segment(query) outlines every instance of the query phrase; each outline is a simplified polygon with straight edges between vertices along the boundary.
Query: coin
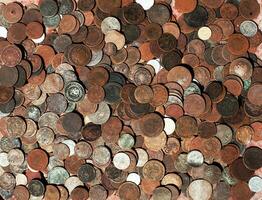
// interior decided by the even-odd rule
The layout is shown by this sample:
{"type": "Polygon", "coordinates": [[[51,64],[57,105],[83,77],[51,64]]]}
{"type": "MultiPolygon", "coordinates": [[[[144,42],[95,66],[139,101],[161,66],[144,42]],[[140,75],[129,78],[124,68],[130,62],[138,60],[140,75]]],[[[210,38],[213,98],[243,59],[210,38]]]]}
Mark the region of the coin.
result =
{"type": "Polygon", "coordinates": [[[68,100],[73,102],[77,102],[83,99],[85,92],[83,87],[80,83],[73,81],[68,83],[67,83],[64,90],[65,92],[65,96],[67,99],[68,100]]]}

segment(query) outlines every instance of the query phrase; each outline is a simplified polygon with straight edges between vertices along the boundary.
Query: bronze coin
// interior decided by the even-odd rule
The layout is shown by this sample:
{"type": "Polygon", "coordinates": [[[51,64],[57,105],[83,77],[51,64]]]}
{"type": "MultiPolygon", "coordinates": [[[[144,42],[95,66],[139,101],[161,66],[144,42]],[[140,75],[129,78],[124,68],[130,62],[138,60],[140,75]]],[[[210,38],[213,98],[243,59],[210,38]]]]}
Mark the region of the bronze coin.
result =
{"type": "Polygon", "coordinates": [[[245,0],[243,2],[242,0],[240,4],[239,5],[239,11],[242,16],[248,19],[254,19],[258,16],[260,11],[260,7],[258,1],[256,0],[249,1],[245,0]]]}
{"type": "Polygon", "coordinates": [[[40,170],[44,170],[47,166],[48,162],[48,156],[46,152],[44,150],[40,149],[35,149],[31,151],[28,154],[27,160],[28,164],[32,169],[42,171],[40,170]]]}
{"type": "Polygon", "coordinates": [[[22,18],[23,14],[23,9],[21,5],[18,3],[14,2],[12,3],[8,3],[4,8],[2,12],[3,12],[3,16],[6,21],[10,23],[15,23],[17,22],[22,18]]]}
{"type": "Polygon", "coordinates": [[[143,134],[148,137],[155,137],[157,136],[163,131],[164,125],[163,119],[159,115],[155,113],[150,113],[152,114],[148,114],[142,117],[139,122],[140,126],[140,128],[143,134]]]}
{"type": "Polygon", "coordinates": [[[13,67],[19,64],[22,58],[22,53],[21,51],[17,46],[13,45],[9,45],[5,47],[1,53],[1,59],[4,65],[8,66],[9,67],[13,67]]]}
{"type": "Polygon", "coordinates": [[[196,134],[197,134],[198,128],[198,126],[195,118],[193,117],[184,115],[177,119],[176,126],[176,133],[181,137],[190,137],[196,134]]]}

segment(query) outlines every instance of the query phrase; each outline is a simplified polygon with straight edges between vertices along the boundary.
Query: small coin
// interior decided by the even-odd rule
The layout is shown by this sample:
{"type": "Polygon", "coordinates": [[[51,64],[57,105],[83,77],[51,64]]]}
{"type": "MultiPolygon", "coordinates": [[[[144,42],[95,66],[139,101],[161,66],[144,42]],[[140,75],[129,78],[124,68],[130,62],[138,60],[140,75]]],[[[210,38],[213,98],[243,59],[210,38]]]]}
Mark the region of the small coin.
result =
{"type": "Polygon", "coordinates": [[[130,157],[128,156],[129,155],[123,152],[119,152],[121,153],[117,153],[113,158],[113,163],[116,168],[121,170],[125,170],[126,169],[130,166],[131,162],[130,157]]]}
{"type": "Polygon", "coordinates": [[[96,176],[96,172],[93,166],[89,164],[85,164],[81,166],[78,171],[78,176],[80,180],[84,183],[90,182],[90,181],[94,180],[96,176]]]}
{"type": "Polygon", "coordinates": [[[201,27],[198,31],[198,36],[200,39],[206,41],[204,40],[209,40],[212,34],[212,32],[210,28],[205,26],[203,27],[201,27]]]}
{"type": "Polygon", "coordinates": [[[143,167],[143,176],[147,179],[158,181],[159,181],[164,177],[165,171],[164,165],[159,161],[155,160],[149,160],[143,167]]]}
{"type": "Polygon", "coordinates": [[[249,180],[248,185],[251,191],[254,192],[260,192],[262,189],[262,178],[258,176],[255,176],[253,177],[249,180]]]}
{"type": "Polygon", "coordinates": [[[40,197],[40,196],[44,195],[45,190],[45,186],[44,185],[41,181],[35,179],[33,180],[30,182],[29,181],[28,187],[29,193],[34,196],[36,197],[40,197]]]}
{"type": "Polygon", "coordinates": [[[85,91],[83,87],[80,83],[73,81],[68,83],[67,83],[64,90],[65,92],[65,97],[66,97],[68,101],[75,102],[81,101],[84,97],[85,93],[85,91]]]}
{"type": "Polygon", "coordinates": [[[199,151],[193,150],[194,151],[190,151],[187,155],[187,162],[190,166],[197,167],[201,166],[203,164],[204,160],[203,154],[199,151]]]}

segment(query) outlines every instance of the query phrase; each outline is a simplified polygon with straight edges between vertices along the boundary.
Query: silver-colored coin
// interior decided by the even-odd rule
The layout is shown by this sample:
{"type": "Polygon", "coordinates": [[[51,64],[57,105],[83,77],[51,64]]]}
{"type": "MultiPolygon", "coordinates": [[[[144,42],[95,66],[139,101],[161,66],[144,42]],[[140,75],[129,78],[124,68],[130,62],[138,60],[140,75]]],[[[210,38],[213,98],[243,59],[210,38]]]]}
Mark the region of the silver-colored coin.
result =
{"type": "Polygon", "coordinates": [[[148,155],[147,151],[141,148],[137,148],[135,149],[138,156],[137,165],[137,167],[143,167],[145,164],[149,159],[149,155],[148,155]]]}
{"type": "Polygon", "coordinates": [[[111,159],[111,154],[108,148],[104,146],[99,146],[94,149],[92,157],[94,162],[98,164],[99,165],[105,165],[109,163],[111,159]]]}
{"type": "Polygon", "coordinates": [[[229,144],[232,141],[233,133],[232,129],[228,126],[224,124],[218,124],[217,127],[217,131],[216,136],[221,142],[222,146],[229,144]]]}
{"type": "Polygon", "coordinates": [[[199,94],[201,94],[201,90],[198,84],[193,82],[189,85],[190,86],[186,88],[184,92],[184,97],[188,96],[189,95],[194,93],[199,94]]]}
{"type": "Polygon", "coordinates": [[[65,87],[65,97],[66,97],[68,101],[75,102],[81,101],[84,97],[85,93],[85,90],[81,84],[77,82],[73,81],[68,83],[67,83],[65,87]]]}
{"type": "Polygon", "coordinates": [[[77,81],[77,77],[74,71],[70,70],[66,70],[62,75],[64,82],[66,83],[74,81],[77,81]]]}
{"type": "Polygon", "coordinates": [[[135,142],[134,137],[132,135],[125,133],[121,135],[118,141],[118,145],[123,149],[130,149],[134,146],[135,142]]]}
{"type": "Polygon", "coordinates": [[[194,167],[198,167],[202,165],[204,161],[204,159],[203,155],[200,151],[194,150],[190,151],[187,155],[187,162],[190,166],[194,167]]]}
{"type": "Polygon", "coordinates": [[[250,20],[247,20],[243,21],[240,25],[240,31],[244,36],[248,37],[252,37],[257,33],[258,29],[257,24],[254,22],[250,20]]]}
{"type": "Polygon", "coordinates": [[[116,154],[113,159],[113,163],[116,168],[121,170],[125,170],[126,169],[130,166],[131,162],[130,158],[126,153],[120,152],[116,154]]]}
{"type": "Polygon", "coordinates": [[[67,179],[69,178],[69,174],[65,168],[61,167],[55,167],[50,171],[48,173],[48,177],[47,179],[49,184],[64,184],[67,179]]]}
{"type": "Polygon", "coordinates": [[[249,187],[252,192],[261,192],[262,190],[262,178],[258,176],[255,176],[251,178],[248,183],[249,187]]]}
{"type": "Polygon", "coordinates": [[[25,158],[23,152],[19,149],[13,149],[9,151],[8,154],[8,160],[11,165],[15,165],[18,166],[23,164],[25,158]]]}
{"type": "Polygon", "coordinates": [[[141,181],[141,178],[139,174],[132,172],[134,173],[131,173],[128,175],[126,180],[130,182],[132,182],[136,184],[137,185],[139,185],[141,181]]]}
{"type": "Polygon", "coordinates": [[[98,107],[97,111],[96,112],[91,114],[87,116],[86,116],[89,120],[95,124],[103,124],[108,121],[108,120],[110,116],[110,110],[109,106],[105,102],[101,102],[98,107]]]}
{"type": "Polygon", "coordinates": [[[40,109],[36,106],[32,105],[32,106],[27,107],[26,112],[26,117],[35,121],[38,121],[41,115],[41,113],[40,109]]]}
{"type": "Polygon", "coordinates": [[[211,198],[212,194],[212,186],[208,181],[204,180],[196,180],[192,182],[191,182],[188,188],[188,193],[190,197],[194,200],[209,200],[211,198]]]}
{"type": "Polygon", "coordinates": [[[107,34],[109,31],[114,30],[120,31],[121,27],[121,25],[118,19],[114,17],[106,17],[101,23],[101,29],[104,34],[107,34]]]}
{"type": "Polygon", "coordinates": [[[62,76],[65,72],[66,71],[70,70],[74,71],[74,68],[72,67],[73,66],[67,63],[63,63],[61,64],[55,69],[55,73],[57,73],[61,75],[62,76]]]}
{"type": "Polygon", "coordinates": [[[102,60],[103,56],[103,51],[101,50],[97,51],[92,51],[92,56],[91,61],[86,65],[89,66],[95,66],[96,65],[102,60]]]}
{"type": "Polygon", "coordinates": [[[50,156],[52,157],[49,157],[49,162],[47,167],[48,171],[51,171],[53,168],[58,167],[63,167],[64,166],[64,162],[61,160],[60,160],[54,156],[50,156]]]}

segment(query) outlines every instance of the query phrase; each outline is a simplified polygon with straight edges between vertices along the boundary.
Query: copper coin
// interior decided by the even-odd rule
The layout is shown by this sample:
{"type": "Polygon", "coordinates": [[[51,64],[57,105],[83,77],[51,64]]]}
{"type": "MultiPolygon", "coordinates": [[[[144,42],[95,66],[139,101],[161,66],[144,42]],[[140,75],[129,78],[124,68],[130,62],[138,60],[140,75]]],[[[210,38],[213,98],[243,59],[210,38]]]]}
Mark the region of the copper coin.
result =
{"type": "Polygon", "coordinates": [[[191,94],[187,96],[186,96],[184,100],[184,107],[185,113],[194,116],[198,116],[202,114],[205,110],[206,105],[205,100],[201,95],[195,94],[191,94]]]}
{"type": "Polygon", "coordinates": [[[176,126],[176,133],[181,137],[190,137],[196,134],[198,130],[198,126],[195,118],[193,117],[184,115],[177,119],[176,126]]]}
{"type": "Polygon", "coordinates": [[[16,2],[12,3],[8,3],[4,8],[2,12],[3,12],[3,16],[7,22],[11,23],[15,23],[19,21],[22,17],[23,15],[23,10],[22,6],[18,3],[14,3],[16,2]]]}
{"type": "Polygon", "coordinates": [[[140,191],[138,186],[134,183],[130,182],[123,182],[125,183],[121,184],[118,190],[118,194],[121,199],[128,199],[132,200],[139,199],[140,195],[140,191]]]}
{"type": "Polygon", "coordinates": [[[184,89],[188,87],[190,84],[192,80],[192,76],[190,72],[186,67],[180,66],[176,66],[168,72],[167,79],[170,82],[174,81],[175,82],[179,83],[184,89]]]}
{"type": "Polygon", "coordinates": [[[242,16],[248,19],[253,19],[257,17],[259,13],[260,9],[259,10],[259,5],[257,0],[253,0],[251,1],[243,0],[245,1],[241,1],[241,3],[239,5],[239,11],[242,16]]]}
{"type": "Polygon", "coordinates": [[[258,97],[260,97],[260,91],[262,88],[260,84],[255,84],[251,86],[248,92],[247,97],[250,102],[255,105],[260,106],[262,105],[262,102],[259,100],[262,100],[258,97]]]}
{"type": "Polygon", "coordinates": [[[193,11],[196,7],[197,5],[197,1],[193,0],[189,2],[187,2],[185,3],[184,1],[178,0],[180,1],[176,1],[175,4],[175,8],[178,12],[185,13],[189,13],[193,11]]]}
{"type": "Polygon", "coordinates": [[[13,45],[9,45],[5,47],[1,53],[1,59],[2,61],[6,66],[13,67],[19,64],[22,58],[22,53],[20,49],[17,46],[13,45]]]}
{"type": "Polygon", "coordinates": [[[228,49],[232,54],[237,55],[242,55],[247,51],[249,47],[249,43],[247,38],[241,34],[232,34],[228,39],[228,49]]]}
{"type": "Polygon", "coordinates": [[[240,180],[245,181],[249,180],[252,176],[254,172],[255,171],[253,171],[249,169],[244,165],[243,160],[242,158],[239,158],[237,159],[231,164],[229,170],[230,168],[230,174],[234,177],[240,180]]]}
{"type": "Polygon", "coordinates": [[[147,103],[151,102],[152,99],[154,94],[153,95],[153,91],[150,86],[145,85],[141,85],[139,86],[135,89],[134,93],[136,100],[140,103],[147,103]]]}
{"type": "Polygon", "coordinates": [[[160,161],[156,160],[151,160],[149,161],[144,165],[143,170],[143,176],[147,179],[156,181],[160,181],[164,176],[165,173],[165,169],[163,165],[160,161]]]}
{"type": "Polygon", "coordinates": [[[140,128],[143,134],[148,137],[155,137],[159,135],[162,131],[164,127],[164,123],[162,117],[155,113],[150,113],[152,114],[148,114],[142,117],[139,123],[140,123],[140,128]]]}
{"type": "Polygon", "coordinates": [[[48,162],[48,156],[45,151],[44,151],[41,149],[35,149],[31,151],[30,151],[28,155],[27,160],[28,164],[32,169],[42,171],[40,170],[44,170],[47,166],[48,162]]]}

